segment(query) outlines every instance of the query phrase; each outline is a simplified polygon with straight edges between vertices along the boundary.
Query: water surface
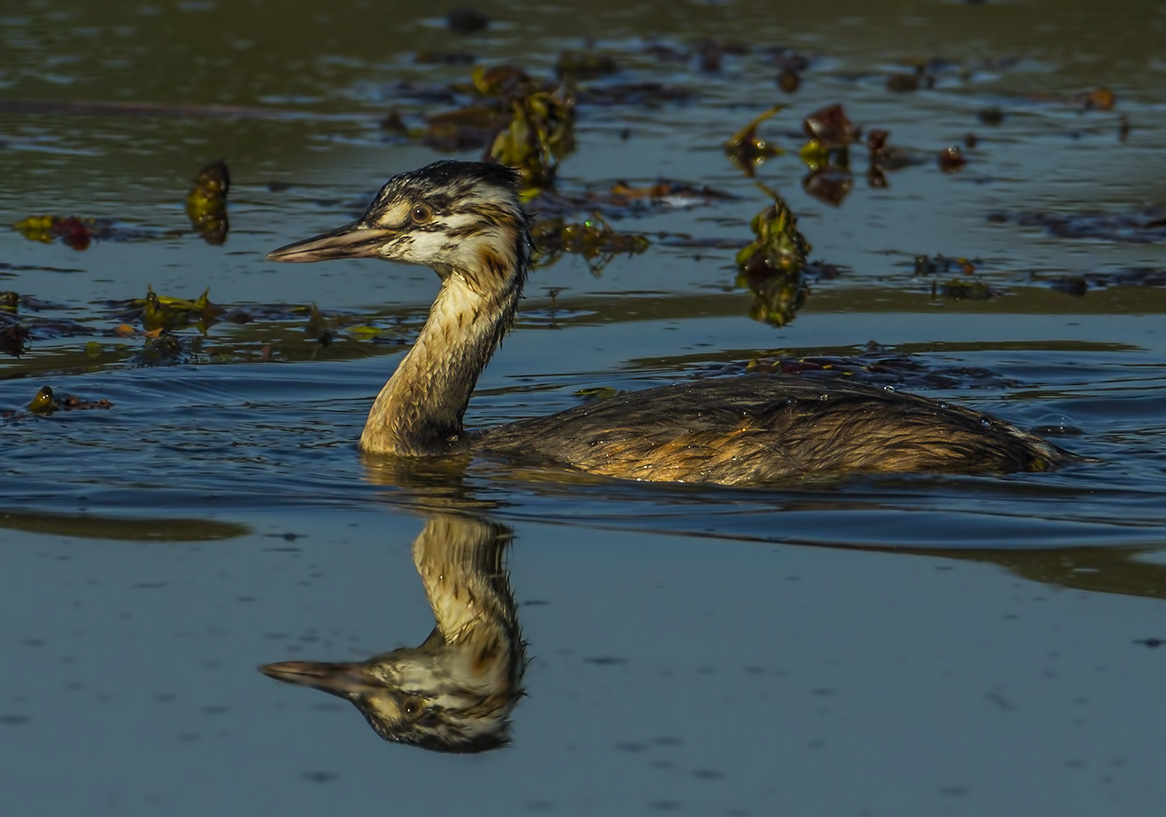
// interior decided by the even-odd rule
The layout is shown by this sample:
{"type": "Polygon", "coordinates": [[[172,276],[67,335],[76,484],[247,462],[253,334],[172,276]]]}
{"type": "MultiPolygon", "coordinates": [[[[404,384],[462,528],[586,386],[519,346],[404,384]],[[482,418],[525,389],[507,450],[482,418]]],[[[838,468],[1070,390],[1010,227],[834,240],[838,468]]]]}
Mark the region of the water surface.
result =
{"type": "Polygon", "coordinates": [[[1099,213],[1125,220],[1166,201],[1162,42],[1166,7],[1145,4],[1137,21],[1082,2],[815,4],[773,10],[772,4],[509,6],[487,32],[462,38],[446,30],[441,9],[386,9],[372,2],[94,5],[67,1],[4,10],[0,42],[0,212],[6,224],[40,212],[110,218],[138,235],[83,250],[0,237],[0,288],[40,300],[28,355],[0,358],[0,543],[2,790],[20,814],[316,813],[338,807],[443,815],[471,804],[482,813],[1155,814],[1162,799],[1163,738],[1151,723],[1163,689],[1166,579],[1166,335],[1163,239],[1133,241],[1113,227],[1070,237],[1021,218],[1099,213]],[[896,384],[1039,428],[1093,461],[1047,475],[856,477],[761,489],[649,486],[472,464],[464,473],[365,462],[354,447],[370,401],[422,323],[437,280],[429,270],[366,261],[294,267],[262,261],[265,251],[350,220],[388,175],[440,158],[431,148],[389,136],[378,124],[392,108],[411,118],[450,106],[434,93],[468,77],[469,67],[417,64],[417,51],[469,51],[482,65],[514,60],[539,77],[588,36],[622,68],[595,86],[654,81],[691,92],[686,101],[580,105],[578,150],[559,170],[565,191],[670,178],[727,191],[734,198],[620,219],[617,229],[670,234],[641,256],[615,258],[597,274],[572,255],[534,273],[514,331],[480,382],[468,419],[479,426],[571,407],[583,387],[633,388],[743,370],[754,358],[861,357],[870,342],[917,365],[896,384]],[[410,547],[428,520],[485,518],[511,530],[510,583],[530,662],[504,750],[466,757],[383,744],[345,701],[264,679],[255,666],[282,660],[354,660],[424,640],[434,624],[410,547]],[[768,196],[725,159],[720,144],[748,119],[780,100],[791,107],[763,127],[788,152],[762,165],[757,176],[787,199],[818,258],[842,274],[813,282],[804,309],[782,329],[749,319],[750,294],[734,286],[733,252],[768,196]],[[890,129],[892,143],[930,158],[871,187],[858,149],[851,193],[836,207],[803,190],[801,117],[837,101],[860,126],[890,129]],[[268,319],[181,330],[187,352],[171,365],[143,365],[141,337],[116,337],[119,302],[144,295],[147,285],[166,295],[210,298],[234,309],[286,308],[268,319]],[[181,199],[199,166],[222,156],[231,166],[230,237],[209,247],[188,231],[181,199]],[[982,302],[932,294],[949,275],[914,275],[916,255],[966,256],[999,296],[982,302]],[[43,384],[113,407],[35,417],[22,409],[43,384]],[[734,44],[716,72],[699,71],[697,56],[663,60],[649,43],[683,51],[707,37],[734,44]],[[776,87],[775,45],[811,58],[796,95],[776,87]],[[935,86],[906,94],[887,91],[886,77],[927,61],[935,86]],[[963,171],[945,175],[930,155],[975,133],[963,171]],[[303,331],[311,301],[331,320],[338,338],[324,347],[303,331]],[[1083,110],[1076,95],[1105,86],[1118,93],[1114,111],[1083,110]],[[359,324],[383,329],[379,343],[351,330],[359,324]],[[158,107],[132,116],[108,102],[158,107]],[[1006,117],[990,126],[977,113],[995,107],[1006,117]],[[1083,296],[1055,282],[1085,280],[1083,296]]]}

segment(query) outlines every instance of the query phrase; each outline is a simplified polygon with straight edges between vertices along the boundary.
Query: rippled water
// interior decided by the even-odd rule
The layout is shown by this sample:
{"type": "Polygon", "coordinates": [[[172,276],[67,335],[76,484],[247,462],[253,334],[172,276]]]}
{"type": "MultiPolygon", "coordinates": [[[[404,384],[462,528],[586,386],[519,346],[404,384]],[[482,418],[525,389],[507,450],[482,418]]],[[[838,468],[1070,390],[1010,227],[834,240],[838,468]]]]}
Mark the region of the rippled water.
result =
{"type": "Polygon", "coordinates": [[[775,11],[767,4],[509,9],[487,33],[457,40],[438,16],[353,2],[273,5],[28,3],[0,13],[0,208],[7,223],[41,212],[112,218],[138,235],[81,251],[0,237],[0,288],[42,300],[28,355],[0,358],[0,612],[0,740],[8,747],[0,787],[20,814],[318,813],[322,809],[504,813],[1154,814],[1162,798],[1163,739],[1150,725],[1163,689],[1166,628],[1166,337],[1163,241],[1128,241],[1115,229],[1068,237],[1019,218],[1101,212],[1127,219],[1165,201],[1161,47],[1166,8],[1146,7],[1138,25],[1084,3],[888,4],[880,14],[839,1],[775,11]],[[266,250],[345,222],[389,175],[437,158],[431,149],[387,137],[377,124],[392,107],[410,118],[449,106],[420,94],[466,78],[468,68],[414,64],[415,50],[470,50],[485,64],[514,59],[542,77],[584,35],[621,61],[622,73],[597,84],[659,81],[692,91],[688,101],[580,106],[578,151],[559,171],[568,191],[668,177],[728,191],[735,198],[621,219],[615,227],[672,237],[593,273],[575,256],[535,271],[514,330],[481,380],[467,419],[480,426],[572,407],[581,388],[632,388],[742,370],[753,358],[861,357],[871,340],[912,363],[891,375],[896,387],[959,402],[1045,432],[1091,460],[1051,474],[826,478],[767,490],[643,485],[472,463],[464,472],[364,461],[354,447],[371,400],[421,323],[437,285],[431,271],[362,261],[290,268],[261,260],[266,250]],[[506,558],[529,663],[504,750],[466,758],[384,745],[345,701],[264,679],[256,665],[287,660],[353,661],[425,639],[434,622],[421,580],[430,558],[410,545],[426,525],[472,525],[486,519],[514,534],[506,558]],[[749,319],[750,295],[734,288],[733,250],[768,197],[723,158],[721,142],[776,100],[791,107],[762,127],[788,152],[761,166],[758,177],[785,196],[819,259],[839,266],[838,278],[814,281],[805,308],[781,330],[749,319]],[[804,192],[800,119],[831,102],[929,159],[869,188],[859,150],[850,195],[835,207],[804,192]],[[212,301],[272,317],[182,331],[187,353],[172,365],[142,365],[140,338],[114,336],[124,302],[150,286],[160,293],[212,301]],[[188,235],[181,200],[196,169],[221,155],[231,164],[230,237],[223,248],[188,235]],[[968,256],[999,298],[957,301],[931,294],[948,276],[913,275],[916,255],[968,256]],[[651,53],[642,37],[679,49],[711,36],[750,47],[711,73],[651,53]],[[782,44],[812,57],[797,95],[783,95],[762,47],[782,44]],[[42,384],[112,407],[38,417],[23,410],[42,384]],[[934,57],[935,87],[904,95],[886,91],[886,74],[934,57]],[[84,113],[76,102],[238,106],[235,117],[209,110],[84,113]],[[314,301],[338,333],[329,347],[309,339],[297,307],[314,301]],[[975,132],[963,172],[942,174],[929,156],[975,132]],[[1104,85],[1119,94],[1115,111],[1082,111],[1074,95],[1104,85]],[[1052,285],[1067,276],[1089,281],[1083,297],[1052,285]],[[988,106],[1007,114],[995,127],[976,118],[988,106]],[[363,324],[383,329],[382,343],[351,330],[363,324]]]}

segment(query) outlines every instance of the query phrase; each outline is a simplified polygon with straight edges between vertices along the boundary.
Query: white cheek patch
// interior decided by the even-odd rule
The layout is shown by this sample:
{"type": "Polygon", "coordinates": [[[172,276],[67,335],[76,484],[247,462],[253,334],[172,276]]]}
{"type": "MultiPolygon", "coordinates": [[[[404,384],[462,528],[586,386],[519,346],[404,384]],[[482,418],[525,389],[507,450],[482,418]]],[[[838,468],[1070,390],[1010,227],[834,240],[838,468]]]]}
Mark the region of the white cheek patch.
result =
{"type": "Polygon", "coordinates": [[[444,261],[442,249],[451,240],[444,230],[439,230],[430,232],[414,231],[408,233],[410,243],[402,249],[402,258],[419,263],[428,263],[444,261]]]}

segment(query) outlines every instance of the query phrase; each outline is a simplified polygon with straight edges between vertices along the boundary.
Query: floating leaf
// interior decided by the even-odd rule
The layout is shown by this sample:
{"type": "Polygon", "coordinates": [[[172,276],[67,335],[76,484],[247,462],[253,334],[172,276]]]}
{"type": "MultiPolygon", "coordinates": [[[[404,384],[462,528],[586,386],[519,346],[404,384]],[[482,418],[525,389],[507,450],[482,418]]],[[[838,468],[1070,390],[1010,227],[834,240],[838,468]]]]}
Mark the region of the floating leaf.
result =
{"type": "Polygon", "coordinates": [[[780,148],[758,136],[757,131],[760,124],[785,108],[785,104],[777,104],[756,117],[733,135],[724,145],[724,150],[731,162],[751,176],[755,166],[769,158],[782,152],[780,148]]]}
{"type": "Polygon", "coordinates": [[[749,316],[775,326],[783,326],[790,322],[804,303],[807,290],[804,273],[811,247],[808,242],[798,230],[795,216],[780,196],[773,194],[774,201],[753,218],[750,224],[756,239],[738,252],[736,258],[738,268],[737,285],[750,288],[755,300],[749,316]]]}
{"type": "Polygon", "coordinates": [[[51,414],[56,410],[57,406],[54,397],[54,392],[52,388],[48,386],[43,386],[37,393],[33,400],[28,404],[27,409],[32,413],[44,416],[51,414]]]}
{"type": "Polygon", "coordinates": [[[142,301],[135,301],[134,305],[141,305],[143,309],[142,317],[143,325],[147,330],[170,329],[182,328],[193,323],[199,324],[203,330],[223,312],[223,308],[209,301],[209,288],[195,301],[168,296],[157,295],[148,285],[147,297],[142,301]]]}
{"type": "Polygon", "coordinates": [[[552,92],[539,91],[512,99],[509,104],[510,116],[508,122],[497,135],[490,146],[489,155],[493,161],[515,168],[522,173],[525,186],[529,188],[552,187],[558,163],[574,151],[575,97],[565,84],[552,92]]]}
{"type": "Polygon", "coordinates": [[[593,272],[597,272],[617,254],[637,254],[646,250],[651,244],[645,235],[634,233],[621,233],[614,230],[599,213],[594,213],[590,219],[581,223],[570,223],[561,218],[539,220],[532,226],[532,237],[536,247],[541,256],[540,263],[550,263],[563,253],[581,254],[593,272]]]}

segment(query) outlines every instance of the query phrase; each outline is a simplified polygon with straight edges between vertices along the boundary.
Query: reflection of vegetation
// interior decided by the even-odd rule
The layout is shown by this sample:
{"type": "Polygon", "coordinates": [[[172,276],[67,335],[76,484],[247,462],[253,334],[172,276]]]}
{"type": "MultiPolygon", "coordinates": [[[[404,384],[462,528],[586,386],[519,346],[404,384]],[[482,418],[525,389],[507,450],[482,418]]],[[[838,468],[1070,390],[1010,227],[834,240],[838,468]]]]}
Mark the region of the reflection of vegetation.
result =
{"type": "Polygon", "coordinates": [[[142,519],[107,517],[83,514],[34,513],[0,510],[0,528],[16,530],[39,534],[126,541],[180,542],[222,540],[245,535],[250,531],[245,525],[205,519],[142,519]]]}
{"type": "Polygon", "coordinates": [[[194,180],[194,186],[187,195],[185,202],[186,211],[193,228],[209,245],[220,245],[225,243],[229,227],[226,205],[230,182],[227,165],[221,160],[204,166],[194,180]]]}
{"type": "Polygon", "coordinates": [[[401,648],[361,661],[344,663],[293,661],[264,665],[260,671],[277,680],[312,687],[351,701],[381,738],[444,752],[482,752],[509,744],[509,714],[523,694],[522,681],[526,665],[525,648],[504,563],[505,551],[512,535],[509,529],[474,518],[439,516],[429,520],[413,545],[413,557],[437,625],[417,648],[401,648]]]}

